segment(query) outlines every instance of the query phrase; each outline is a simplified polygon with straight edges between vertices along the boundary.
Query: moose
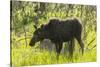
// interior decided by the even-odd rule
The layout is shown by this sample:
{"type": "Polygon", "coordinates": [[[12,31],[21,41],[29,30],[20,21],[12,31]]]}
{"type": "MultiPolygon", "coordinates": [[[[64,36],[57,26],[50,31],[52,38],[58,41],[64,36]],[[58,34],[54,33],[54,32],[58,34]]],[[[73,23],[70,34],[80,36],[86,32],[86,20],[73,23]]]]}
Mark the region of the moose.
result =
{"type": "Polygon", "coordinates": [[[63,44],[63,42],[70,42],[69,47],[68,49],[71,56],[73,55],[74,46],[73,42],[75,37],[78,42],[80,46],[82,54],[84,53],[84,42],[83,44],[81,36],[82,30],[82,26],[80,22],[77,18],[74,18],[72,19],[61,20],[57,19],[50,19],[48,23],[48,24],[43,25],[42,24],[40,28],[38,28],[35,26],[34,26],[36,30],[35,31],[33,34],[32,40],[31,38],[29,45],[32,46],[34,46],[36,42],[43,41],[45,39],[50,39],[52,43],[56,44],[55,45],[57,56],[58,58],[61,51],[63,44]]]}

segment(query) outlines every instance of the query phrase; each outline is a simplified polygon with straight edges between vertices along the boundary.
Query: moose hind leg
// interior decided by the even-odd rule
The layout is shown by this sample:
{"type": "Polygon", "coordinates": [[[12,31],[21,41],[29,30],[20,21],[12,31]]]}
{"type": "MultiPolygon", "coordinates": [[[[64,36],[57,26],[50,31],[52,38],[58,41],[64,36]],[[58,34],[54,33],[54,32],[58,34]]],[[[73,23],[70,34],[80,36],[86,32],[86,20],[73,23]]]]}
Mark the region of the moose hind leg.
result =
{"type": "Polygon", "coordinates": [[[73,57],[74,45],[75,47],[74,41],[74,37],[71,41],[70,39],[68,46],[69,45],[68,49],[69,53],[69,58],[72,58],[73,57]]]}
{"type": "Polygon", "coordinates": [[[82,55],[84,52],[84,43],[82,42],[81,35],[76,35],[76,38],[82,50],[82,55]]]}

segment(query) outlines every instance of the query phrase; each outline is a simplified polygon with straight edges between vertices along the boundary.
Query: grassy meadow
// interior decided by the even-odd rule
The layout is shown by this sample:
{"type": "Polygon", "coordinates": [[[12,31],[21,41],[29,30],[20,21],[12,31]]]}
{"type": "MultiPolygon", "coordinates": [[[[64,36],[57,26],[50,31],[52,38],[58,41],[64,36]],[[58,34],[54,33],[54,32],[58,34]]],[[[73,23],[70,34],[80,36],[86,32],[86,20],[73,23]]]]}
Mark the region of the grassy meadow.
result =
{"type": "Polygon", "coordinates": [[[11,35],[10,33],[11,37],[11,66],[14,67],[38,65],[51,64],[60,64],[77,63],[92,62],[96,62],[96,6],[94,5],[84,5],[68,4],[46,3],[35,2],[19,1],[14,1],[10,3],[12,9],[11,10],[11,29],[10,27],[11,35]],[[82,55],[80,51],[80,47],[77,41],[75,39],[75,48],[73,56],[74,57],[70,59],[68,56],[68,52],[67,50],[63,52],[64,49],[67,49],[63,47],[61,54],[60,52],[59,60],[57,60],[56,54],[55,50],[49,51],[48,49],[42,50],[41,51],[39,47],[40,43],[41,42],[36,43],[34,47],[30,47],[29,44],[30,40],[32,37],[35,30],[33,26],[33,25],[37,25],[39,27],[43,24],[47,24],[50,18],[51,18],[55,17],[60,19],[64,19],[72,17],[78,17],[81,21],[81,23],[83,27],[82,35],[82,39],[84,43],[85,47],[84,50],[84,54],[82,55]]]}
{"type": "MultiPolygon", "coordinates": [[[[11,44],[11,60],[12,66],[16,67],[23,66],[38,65],[42,64],[40,65],[49,64],[61,64],[68,63],[66,64],[71,63],[76,63],[91,62],[95,62],[96,60],[96,47],[93,48],[93,46],[96,46],[93,44],[96,44],[96,40],[92,42],[92,45],[91,43],[87,49],[86,46],[88,45],[85,45],[85,51],[83,55],[81,53],[79,50],[79,48],[80,48],[78,43],[77,42],[76,40],[75,42],[75,46],[76,44],[74,54],[72,59],[69,59],[67,51],[65,51],[65,54],[61,52],[60,57],[59,55],[59,60],[57,60],[56,53],[55,51],[51,51],[51,52],[47,50],[46,49],[41,51],[39,47],[40,42],[39,44],[39,42],[34,45],[36,46],[32,47],[31,47],[28,45],[31,38],[28,38],[27,41],[27,46],[25,40],[24,38],[23,40],[24,36],[23,37],[24,33],[21,34],[19,38],[17,34],[17,36],[12,33],[13,36],[12,37],[13,40],[15,37],[16,41],[15,39],[11,44]]],[[[88,33],[89,35],[86,37],[90,40],[87,41],[90,41],[86,43],[88,44],[91,40],[91,37],[89,36],[92,36],[97,37],[93,35],[96,33],[94,32],[88,33]]],[[[27,32],[27,36],[29,34],[31,34],[27,32]]],[[[30,26],[31,28],[31,25],[30,26]]]]}

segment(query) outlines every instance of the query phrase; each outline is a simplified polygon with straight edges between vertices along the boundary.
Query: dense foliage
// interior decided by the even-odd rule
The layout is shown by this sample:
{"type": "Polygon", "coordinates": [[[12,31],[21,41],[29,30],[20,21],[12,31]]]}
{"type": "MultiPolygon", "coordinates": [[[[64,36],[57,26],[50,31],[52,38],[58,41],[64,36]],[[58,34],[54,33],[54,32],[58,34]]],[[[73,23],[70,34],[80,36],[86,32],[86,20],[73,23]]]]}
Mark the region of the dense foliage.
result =
{"type": "MultiPolygon", "coordinates": [[[[11,34],[11,65],[18,66],[30,65],[41,64],[52,64],[61,63],[78,62],[92,62],[96,61],[96,6],[94,5],[82,5],[72,4],[52,3],[34,2],[16,1],[11,1],[10,6],[11,4],[11,24],[10,28],[11,34]],[[63,51],[65,52],[63,55],[63,52],[61,53],[59,61],[56,60],[56,54],[54,50],[51,52],[50,52],[46,50],[40,51],[39,46],[40,43],[36,43],[36,46],[32,48],[28,45],[31,38],[35,29],[34,28],[33,26],[35,25],[39,27],[43,24],[44,24],[48,23],[49,19],[53,18],[57,18],[62,19],[72,18],[73,17],[77,17],[81,22],[81,23],[83,26],[82,38],[84,42],[85,46],[85,52],[83,56],[81,55],[79,51],[80,49],[78,45],[75,45],[75,49],[74,56],[71,61],[67,56],[67,51],[63,51]]],[[[78,44],[76,40],[75,44],[78,44]]],[[[63,50],[66,50],[66,48],[63,48],[63,50]]],[[[63,47],[65,47],[64,45],[63,47]]]]}

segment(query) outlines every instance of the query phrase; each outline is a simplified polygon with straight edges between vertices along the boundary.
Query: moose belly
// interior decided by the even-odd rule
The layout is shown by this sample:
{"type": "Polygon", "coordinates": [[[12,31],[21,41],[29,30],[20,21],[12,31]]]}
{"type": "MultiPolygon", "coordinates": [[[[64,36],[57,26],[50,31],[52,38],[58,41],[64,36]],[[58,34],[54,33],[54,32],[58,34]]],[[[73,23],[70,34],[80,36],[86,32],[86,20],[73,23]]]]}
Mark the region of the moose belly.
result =
{"type": "Polygon", "coordinates": [[[70,41],[72,38],[72,34],[68,33],[66,34],[57,34],[53,36],[53,38],[54,40],[59,42],[59,41],[63,42],[70,41]]]}

